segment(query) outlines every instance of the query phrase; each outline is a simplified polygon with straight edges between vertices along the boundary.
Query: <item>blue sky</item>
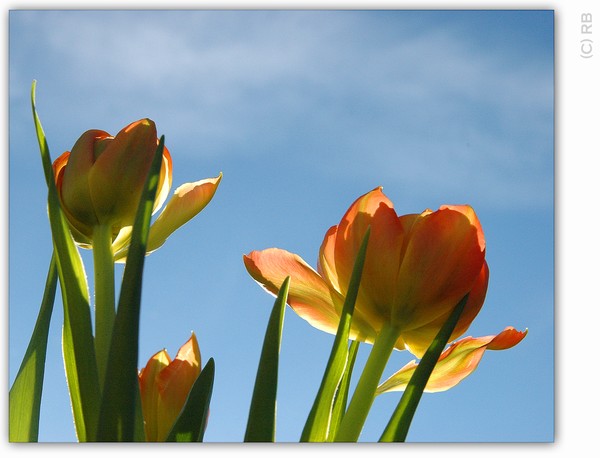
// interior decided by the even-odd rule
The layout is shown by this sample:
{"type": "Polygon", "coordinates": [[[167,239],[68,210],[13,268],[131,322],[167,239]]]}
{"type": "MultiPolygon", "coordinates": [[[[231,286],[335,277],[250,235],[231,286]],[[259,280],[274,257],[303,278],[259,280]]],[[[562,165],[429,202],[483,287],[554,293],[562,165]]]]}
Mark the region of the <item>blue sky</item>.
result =
{"type": "MultiPolygon", "coordinates": [[[[486,235],[490,282],[486,303],[467,335],[494,335],[509,325],[530,331],[526,339],[512,350],[487,353],[477,371],[453,390],[424,396],[407,439],[414,441],[553,441],[554,435],[554,19],[553,11],[244,11],[150,12],[72,11],[11,11],[9,18],[10,249],[9,264],[9,370],[12,383],[35,321],[52,248],[45,207],[45,187],[30,113],[29,94],[32,79],[38,80],[37,103],[53,157],[70,148],[82,132],[93,127],[114,133],[134,120],[150,116],[164,135],[174,163],[173,186],[223,173],[223,180],[211,204],[147,259],[144,283],[139,364],[164,347],[173,355],[193,330],[197,335],[204,360],[214,357],[217,377],[205,440],[216,442],[242,441],[262,339],[273,300],[245,273],[241,254],[274,246],[297,253],[314,266],[324,232],[338,221],[354,199],[380,184],[401,215],[447,204],[470,203],[478,213],[486,235]]],[[[282,341],[277,440],[297,442],[323,371],[334,338],[313,328],[287,310],[282,341]]],[[[40,433],[41,441],[73,441],[74,436],[60,350],[61,309],[59,297],[52,324],[40,433]]],[[[360,440],[376,441],[401,395],[397,392],[378,397],[360,440]]],[[[395,352],[384,374],[389,375],[413,358],[407,352],[395,352]]],[[[90,276],[92,272],[90,252],[81,252],[90,276]]],[[[363,344],[359,363],[365,361],[369,347],[363,344]]]]}

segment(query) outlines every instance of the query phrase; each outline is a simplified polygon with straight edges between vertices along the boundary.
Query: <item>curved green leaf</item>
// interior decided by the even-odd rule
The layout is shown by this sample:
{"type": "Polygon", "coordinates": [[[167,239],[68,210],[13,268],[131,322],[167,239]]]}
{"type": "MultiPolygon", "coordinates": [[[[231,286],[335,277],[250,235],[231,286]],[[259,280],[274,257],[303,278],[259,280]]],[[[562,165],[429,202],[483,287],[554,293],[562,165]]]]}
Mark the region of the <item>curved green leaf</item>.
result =
{"type": "Polygon", "coordinates": [[[182,410],[166,440],[168,442],[202,442],[207,422],[214,380],[214,375],[215,367],[213,358],[210,358],[194,383],[182,410]]]}
{"type": "Polygon", "coordinates": [[[468,293],[456,306],[451,314],[434,339],[423,357],[417,367],[407,386],[405,391],[398,404],[379,441],[382,442],[404,442],[417,407],[428,380],[461,315],[469,296],[468,293]]]}
{"type": "Polygon", "coordinates": [[[38,438],[40,408],[44,375],[49,328],[55,297],[58,277],[55,256],[53,253],[50,264],[43,297],[40,309],[33,333],[17,375],[9,393],[9,442],[37,442],[38,438]]]}
{"type": "MultiPolygon", "coordinates": [[[[352,273],[337,332],[322,382],[301,436],[301,442],[324,442],[333,440],[343,413],[340,409],[341,405],[336,405],[336,395],[340,390],[340,385],[345,377],[349,383],[351,367],[349,357],[348,342],[352,316],[360,284],[370,233],[370,227],[366,232],[353,267],[352,273]]],[[[346,386],[341,392],[348,390],[346,386]]],[[[346,392],[343,396],[348,396],[346,392]]]]}
{"type": "Polygon", "coordinates": [[[278,377],[279,354],[285,307],[289,289],[290,277],[287,276],[280,289],[271,313],[264,340],[252,398],[244,442],[274,442],[275,438],[276,404],[278,377]]]}
{"type": "Polygon", "coordinates": [[[346,411],[349,392],[349,387],[355,361],[360,343],[359,341],[352,341],[349,348],[347,366],[344,372],[337,391],[334,398],[334,402],[331,414],[331,420],[329,430],[326,439],[332,441],[336,434],[346,411]]]}
{"type": "Polygon", "coordinates": [[[74,243],[67,223],[62,213],[55,183],[49,149],[41,123],[36,110],[35,99],[36,81],[32,85],[31,98],[33,117],[48,189],[48,211],[62,295],[64,311],[63,342],[63,354],[77,437],[82,442],[92,440],[95,436],[99,407],[100,392],[94,346],[86,275],[81,258],[74,243]]]}

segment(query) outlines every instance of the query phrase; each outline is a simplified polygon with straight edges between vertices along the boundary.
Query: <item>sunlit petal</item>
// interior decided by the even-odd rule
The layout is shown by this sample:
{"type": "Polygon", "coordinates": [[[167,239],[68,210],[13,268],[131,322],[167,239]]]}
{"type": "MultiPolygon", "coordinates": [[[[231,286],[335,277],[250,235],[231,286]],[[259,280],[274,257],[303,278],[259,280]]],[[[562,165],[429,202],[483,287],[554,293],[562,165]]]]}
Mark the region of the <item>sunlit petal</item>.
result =
{"type": "Polygon", "coordinates": [[[158,433],[158,414],[159,392],[159,383],[158,383],[160,372],[172,362],[166,350],[162,350],[151,357],[145,367],[140,371],[139,378],[141,400],[144,417],[144,424],[146,439],[148,441],[157,441],[158,433]]]}
{"type": "Polygon", "coordinates": [[[181,347],[176,357],[167,367],[162,370],[158,376],[158,384],[159,398],[157,407],[159,420],[158,425],[157,437],[159,441],[163,441],[167,436],[184,405],[192,386],[200,373],[201,361],[200,351],[196,337],[192,332],[192,337],[181,347]]]}
{"type": "Polygon", "coordinates": [[[99,130],[88,130],[77,140],[71,151],[63,154],[55,161],[55,180],[60,174],[60,182],[57,182],[61,204],[68,209],[67,215],[71,216],[70,221],[75,220],[78,224],[78,229],[90,238],[93,231],[91,228],[99,222],[89,185],[89,174],[95,162],[94,151],[94,146],[97,141],[110,137],[109,133],[99,130]]]}
{"type": "Polygon", "coordinates": [[[71,232],[75,241],[81,246],[88,248],[91,247],[91,240],[92,235],[90,226],[79,221],[75,216],[71,214],[67,206],[62,201],[62,189],[65,170],[71,153],[67,151],[60,156],[54,161],[53,166],[54,178],[58,193],[62,211],[70,225],[71,232]]]}
{"type": "Polygon", "coordinates": [[[147,252],[151,252],[159,248],[173,232],[186,223],[199,213],[212,199],[218,187],[222,177],[222,174],[215,178],[211,178],[185,184],[176,189],[173,196],[155,222],[151,225],[147,247],[147,252]]]}
{"type": "Polygon", "coordinates": [[[339,318],[332,300],[330,289],[321,276],[300,257],[287,251],[275,248],[262,251],[254,251],[243,258],[247,270],[254,279],[273,295],[277,295],[280,287],[287,276],[291,277],[288,295],[288,303],[298,315],[318,329],[331,333],[335,333],[339,323],[339,318]]]}
{"type": "MultiPolygon", "coordinates": [[[[447,390],[457,385],[476,369],[483,355],[486,350],[503,350],[515,346],[525,338],[527,331],[519,331],[512,327],[508,327],[496,336],[488,336],[476,338],[466,337],[454,343],[442,353],[430,377],[425,389],[426,392],[438,392],[447,390]]],[[[406,387],[418,365],[414,359],[389,378],[378,387],[377,394],[393,391],[403,391],[406,387]]]]}
{"type": "Polygon", "coordinates": [[[193,332],[191,337],[180,349],[175,359],[171,360],[165,349],[153,356],[139,374],[139,380],[146,439],[149,442],[164,441],[181,411],[193,385],[200,374],[201,362],[200,351],[196,337],[193,332]]]}
{"type": "Polygon", "coordinates": [[[124,226],[119,232],[114,240],[112,245],[114,254],[114,258],[115,262],[125,262],[128,250],[128,246],[131,240],[132,226],[124,226]]]}
{"type": "MultiPolygon", "coordinates": [[[[125,236],[123,229],[132,225],[136,215],[142,191],[159,142],[156,136],[156,126],[151,119],[141,119],[125,127],[114,138],[102,130],[89,130],[80,136],[70,152],[66,152],[55,160],[53,165],[54,175],[62,209],[71,227],[74,240],[83,248],[92,248],[92,239],[95,227],[102,225],[110,227],[113,240],[119,239],[112,247],[115,252],[121,251],[129,241],[125,236]]],[[[153,207],[153,213],[159,209],[168,195],[172,179],[172,163],[169,151],[164,147],[157,192],[153,207]]]]}
{"type": "Polygon", "coordinates": [[[477,233],[478,241],[481,251],[485,251],[486,245],[485,238],[481,224],[474,210],[471,206],[467,205],[444,205],[440,207],[440,210],[448,209],[453,210],[459,212],[468,218],[472,226],[476,229],[477,233]]]}
{"type": "Polygon", "coordinates": [[[393,320],[399,327],[406,331],[418,328],[443,316],[447,316],[452,308],[472,289],[481,271],[486,251],[481,246],[479,228],[472,223],[469,217],[454,209],[445,208],[434,212],[427,212],[415,220],[411,228],[398,276],[396,297],[394,305],[393,320]]]}
{"type": "Polygon", "coordinates": [[[340,286],[338,281],[338,277],[335,266],[335,243],[337,232],[337,226],[332,226],[326,233],[320,248],[318,261],[317,262],[317,271],[336,291],[340,292],[340,286]]]}
{"type": "MultiPolygon", "coordinates": [[[[488,285],[489,271],[486,262],[483,266],[475,284],[469,294],[468,300],[456,326],[449,340],[452,341],[465,333],[472,322],[479,312],[484,302],[488,285]]],[[[411,353],[418,358],[421,358],[449,316],[450,312],[420,327],[403,332],[402,335],[411,353]]]]}
{"type": "Polygon", "coordinates": [[[159,177],[159,185],[155,199],[152,214],[155,214],[162,206],[166,200],[170,191],[172,183],[172,171],[173,169],[171,156],[166,146],[163,146],[163,151],[162,164],[159,177]]]}
{"type": "Polygon", "coordinates": [[[151,120],[143,119],[131,124],[120,131],[105,147],[90,170],[87,184],[92,191],[91,195],[93,204],[100,224],[109,224],[119,227],[131,225],[135,217],[141,195],[157,146],[157,133],[155,124],[151,120]]]}
{"type": "Polygon", "coordinates": [[[383,193],[380,187],[358,198],[351,206],[338,225],[333,254],[328,254],[329,259],[333,258],[340,292],[345,296],[356,257],[366,231],[370,227],[370,236],[356,307],[357,315],[361,315],[378,332],[384,324],[390,320],[390,312],[396,286],[396,280],[402,246],[403,232],[400,222],[391,202],[383,193]]]}

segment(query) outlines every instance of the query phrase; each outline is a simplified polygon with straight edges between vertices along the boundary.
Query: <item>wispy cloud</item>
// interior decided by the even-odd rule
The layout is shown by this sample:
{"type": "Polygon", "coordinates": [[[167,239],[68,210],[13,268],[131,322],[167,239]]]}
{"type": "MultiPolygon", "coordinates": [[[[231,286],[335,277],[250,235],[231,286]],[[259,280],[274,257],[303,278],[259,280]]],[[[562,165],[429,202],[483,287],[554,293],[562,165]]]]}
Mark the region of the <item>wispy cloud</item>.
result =
{"type": "Polygon", "coordinates": [[[415,27],[399,17],[393,25],[381,22],[379,16],[348,12],[84,12],[22,13],[38,36],[31,47],[46,46],[44,58],[59,70],[49,74],[59,84],[76,92],[77,96],[56,95],[73,112],[81,101],[104,93],[106,112],[126,112],[135,106],[158,114],[161,126],[173,136],[183,136],[192,131],[213,154],[267,155],[300,138],[307,144],[301,159],[320,164],[326,174],[335,174],[343,160],[345,174],[377,173],[413,185],[451,190],[463,179],[491,184],[490,198],[500,198],[513,191],[515,199],[552,202],[547,198],[552,185],[552,61],[515,59],[513,49],[491,52],[474,41],[457,26],[444,28],[415,27]]]}

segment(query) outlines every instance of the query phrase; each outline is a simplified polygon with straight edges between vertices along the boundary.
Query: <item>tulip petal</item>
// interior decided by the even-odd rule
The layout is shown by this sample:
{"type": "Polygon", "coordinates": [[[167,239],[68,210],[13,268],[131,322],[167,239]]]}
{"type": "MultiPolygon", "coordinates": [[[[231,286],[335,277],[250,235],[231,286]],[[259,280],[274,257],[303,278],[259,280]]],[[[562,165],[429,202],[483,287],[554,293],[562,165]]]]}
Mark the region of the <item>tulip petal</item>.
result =
{"type": "Polygon", "coordinates": [[[158,427],[158,413],[159,391],[158,379],[161,372],[164,369],[172,362],[166,350],[162,350],[151,357],[145,367],[139,373],[139,381],[141,398],[144,421],[144,425],[146,440],[152,442],[157,441],[158,427]]]}
{"type": "Polygon", "coordinates": [[[390,200],[385,196],[380,187],[364,195],[354,202],[344,216],[338,227],[333,250],[329,249],[324,250],[324,254],[333,255],[340,291],[345,296],[352,270],[359,248],[367,228],[371,226],[371,233],[356,307],[356,311],[366,319],[377,330],[381,329],[384,322],[389,320],[396,285],[404,234],[402,226],[390,200]]]}
{"type": "Polygon", "coordinates": [[[472,289],[481,271],[485,255],[485,247],[481,244],[482,235],[479,224],[473,224],[472,215],[463,212],[466,207],[442,208],[435,212],[426,211],[412,223],[397,282],[398,287],[392,316],[398,326],[405,332],[418,328],[443,316],[447,316],[460,299],[472,289]]]}
{"type": "Polygon", "coordinates": [[[157,411],[158,409],[158,417],[157,440],[164,441],[176,420],[184,405],[192,386],[200,373],[201,355],[196,337],[193,332],[191,337],[180,349],[175,359],[165,368],[159,373],[157,382],[159,393],[157,411]]]}
{"type": "MultiPolygon", "coordinates": [[[[346,294],[342,294],[335,267],[335,243],[338,226],[333,226],[327,232],[321,246],[317,266],[317,270],[321,276],[330,286],[330,292],[333,299],[333,304],[339,319],[341,315],[346,294]]],[[[371,317],[365,316],[365,310],[369,313],[369,309],[363,306],[362,309],[355,307],[352,318],[352,328],[350,334],[351,338],[369,343],[373,343],[376,333],[370,322],[371,317]]],[[[398,349],[404,349],[404,342],[399,342],[398,349]]],[[[363,277],[364,275],[364,264],[363,266],[363,277]]],[[[361,300],[364,304],[365,299],[361,300]]]]}
{"type": "Polygon", "coordinates": [[[280,287],[287,276],[291,277],[287,302],[297,314],[318,329],[335,335],[339,322],[339,315],[334,306],[329,288],[321,276],[299,256],[284,250],[276,248],[271,248],[263,251],[254,251],[243,257],[244,263],[249,274],[271,294],[277,295],[280,287]]]}
{"type": "Polygon", "coordinates": [[[71,153],[68,150],[56,159],[53,164],[53,171],[58,194],[62,210],[69,224],[74,241],[80,246],[84,248],[91,248],[92,238],[92,231],[90,231],[90,226],[82,223],[72,214],[63,202],[62,193],[63,183],[65,170],[71,153]]]}
{"type": "Polygon", "coordinates": [[[213,197],[218,187],[222,177],[222,172],[218,177],[201,180],[193,183],[186,183],[177,188],[173,196],[155,222],[151,225],[148,242],[148,252],[151,252],[159,248],[173,232],[190,220],[206,207],[213,197]]]}
{"type": "MultiPolygon", "coordinates": [[[[287,276],[291,277],[287,304],[302,318],[314,327],[318,329],[335,335],[339,324],[341,311],[344,300],[340,293],[331,288],[325,280],[309,265],[299,256],[278,248],[271,248],[263,251],[253,251],[248,255],[244,255],[244,263],[251,276],[269,292],[276,296],[282,283],[287,276]]],[[[350,339],[372,343],[376,336],[376,332],[367,320],[355,310],[352,320],[352,327],[350,333],[350,339]]],[[[399,342],[399,348],[404,348],[403,343],[399,342]]]]}
{"type": "MultiPolygon", "coordinates": [[[[527,334],[527,330],[519,331],[512,327],[508,327],[496,336],[488,336],[476,338],[466,337],[454,343],[442,353],[430,377],[425,389],[426,392],[438,392],[445,391],[457,385],[476,369],[483,355],[486,350],[501,350],[508,349],[518,344],[527,334]]],[[[418,364],[414,359],[389,378],[378,387],[377,394],[394,391],[404,391],[418,364]]]]}
{"type": "Polygon", "coordinates": [[[474,210],[471,206],[467,205],[444,205],[440,207],[440,210],[448,209],[456,211],[461,213],[468,218],[472,226],[474,226],[477,232],[478,242],[481,250],[484,251],[486,247],[485,237],[484,236],[482,227],[478,218],[474,210]]]}
{"type": "Polygon", "coordinates": [[[153,215],[161,208],[167,197],[170,191],[172,183],[172,161],[171,156],[167,148],[163,146],[163,153],[162,164],[159,177],[159,187],[157,190],[152,213],[153,215]]]}
{"type": "Polygon", "coordinates": [[[336,291],[341,292],[335,265],[335,243],[337,232],[337,226],[332,226],[326,233],[319,252],[319,257],[317,263],[317,271],[336,291]]]}
{"type": "Polygon", "coordinates": [[[469,297],[467,303],[449,340],[452,341],[465,333],[481,309],[485,300],[489,278],[489,270],[487,262],[484,261],[483,265],[475,283],[469,294],[469,297]]]}
{"type": "MultiPolygon", "coordinates": [[[[222,172],[218,177],[201,180],[197,182],[184,184],[177,189],[165,208],[150,228],[147,246],[147,255],[161,247],[172,233],[199,213],[210,201],[214,195],[222,177],[222,172]]],[[[113,242],[114,256],[115,262],[124,263],[127,258],[130,228],[124,227],[113,242]]]]}
{"type": "Polygon", "coordinates": [[[115,262],[124,262],[128,251],[128,246],[131,241],[131,236],[133,228],[132,226],[124,226],[119,232],[114,239],[112,245],[113,252],[114,254],[115,262]]]}
{"type": "Polygon", "coordinates": [[[69,211],[65,213],[71,224],[76,226],[78,231],[91,238],[92,232],[89,228],[98,223],[98,218],[95,212],[88,182],[88,174],[94,163],[94,145],[97,141],[112,137],[107,132],[99,130],[88,130],[80,136],[73,147],[71,152],[65,152],[56,159],[53,165],[55,180],[63,209],[68,207],[69,211]]]}
{"type": "Polygon", "coordinates": [[[85,184],[94,191],[91,195],[93,205],[100,224],[111,224],[120,228],[132,224],[136,214],[142,190],[148,174],[157,146],[156,126],[152,120],[142,119],[131,124],[124,128],[105,146],[88,173],[88,180],[85,184]]]}
{"type": "MultiPolygon", "coordinates": [[[[468,300],[455,328],[449,339],[451,341],[464,334],[482,307],[486,296],[489,274],[489,269],[485,261],[477,280],[472,290],[470,291],[468,300]]],[[[407,349],[418,358],[422,357],[438,332],[448,318],[448,313],[418,328],[407,331],[402,334],[403,339],[405,340],[407,349]]]]}

